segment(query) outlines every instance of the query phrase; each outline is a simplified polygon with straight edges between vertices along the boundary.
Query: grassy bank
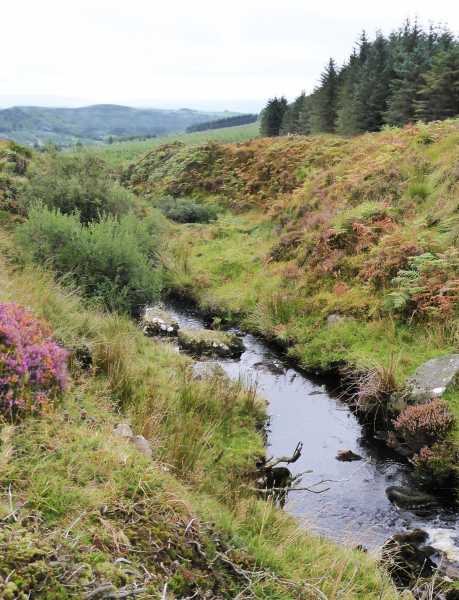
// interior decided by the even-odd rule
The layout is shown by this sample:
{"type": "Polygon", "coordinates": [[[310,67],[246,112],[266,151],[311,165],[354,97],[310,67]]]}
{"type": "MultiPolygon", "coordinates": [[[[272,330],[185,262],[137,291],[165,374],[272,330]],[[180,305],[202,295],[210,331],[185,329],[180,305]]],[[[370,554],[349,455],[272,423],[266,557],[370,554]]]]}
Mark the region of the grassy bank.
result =
{"type": "MultiPolygon", "coordinates": [[[[264,452],[260,428],[264,421],[264,405],[253,390],[230,382],[219,371],[208,377],[195,377],[190,359],[178,354],[172,346],[147,338],[129,317],[103,311],[104,296],[81,295],[67,276],[59,284],[35,256],[26,260],[16,234],[16,218],[7,209],[0,237],[0,303],[17,303],[50,324],[54,338],[70,352],[70,388],[42,412],[13,422],[3,417],[0,425],[0,595],[6,599],[123,598],[260,598],[285,600],[317,598],[397,598],[393,586],[371,556],[336,545],[301,530],[296,522],[271,504],[258,499],[251,490],[255,458],[264,452]],[[135,434],[145,436],[153,450],[153,461],[137,450],[134,445],[114,434],[116,425],[129,422],[135,434]]],[[[96,221],[87,226],[93,230],[99,225],[96,221]]]]}
{"type": "Polygon", "coordinates": [[[210,130],[201,132],[185,133],[158,137],[142,141],[136,141],[116,142],[110,145],[88,146],[85,150],[107,162],[113,168],[119,168],[128,164],[129,162],[138,160],[144,155],[153,149],[162,145],[172,143],[177,141],[189,145],[197,145],[212,141],[223,143],[235,143],[244,142],[259,136],[259,122],[251,124],[210,130]]]}

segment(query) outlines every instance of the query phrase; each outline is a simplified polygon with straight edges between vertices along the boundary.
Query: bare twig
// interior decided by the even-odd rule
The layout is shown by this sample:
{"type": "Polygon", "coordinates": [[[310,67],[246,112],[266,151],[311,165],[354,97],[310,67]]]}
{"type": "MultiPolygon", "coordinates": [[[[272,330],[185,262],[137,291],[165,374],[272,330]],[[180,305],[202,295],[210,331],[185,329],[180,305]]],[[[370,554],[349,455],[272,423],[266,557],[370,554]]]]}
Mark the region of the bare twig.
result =
{"type": "Polygon", "coordinates": [[[185,529],[184,535],[186,538],[186,536],[192,525],[196,519],[197,518],[192,518],[187,525],[185,529]]]}
{"type": "Polygon", "coordinates": [[[281,463],[290,464],[296,462],[300,458],[303,446],[303,442],[299,441],[293,453],[290,457],[286,456],[278,458],[272,458],[268,459],[268,460],[264,466],[265,469],[269,469],[281,463]]]}

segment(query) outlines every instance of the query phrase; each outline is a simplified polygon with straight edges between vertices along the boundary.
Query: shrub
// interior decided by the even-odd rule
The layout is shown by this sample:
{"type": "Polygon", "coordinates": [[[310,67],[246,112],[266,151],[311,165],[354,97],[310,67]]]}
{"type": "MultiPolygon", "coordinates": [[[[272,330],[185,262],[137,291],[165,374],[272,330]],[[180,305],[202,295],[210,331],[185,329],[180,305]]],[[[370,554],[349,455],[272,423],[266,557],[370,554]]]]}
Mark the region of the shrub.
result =
{"type": "Polygon", "coordinates": [[[415,468],[415,476],[422,484],[433,489],[446,488],[452,485],[457,478],[458,472],[457,462],[458,458],[458,452],[452,443],[443,442],[436,444],[431,448],[427,447],[422,447],[412,460],[415,468]]]}
{"type": "Polygon", "coordinates": [[[39,412],[60,393],[65,390],[68,381],[67,362],[67,352],[52,339],[50,329],[21,306],[12,303],[0,304],[0,412],[12,418],[23,414],[39,412]]]}
{"type": "Polygon", "coordinates": [[[121,215],[127,213],[135,203],[135,198],[132,193],[122,187],[112,179],[104,162],[91,155],[83,153],[74,155],[52,152],[43,154],[31,167],[28,181],[24,187],[22,195],[23,208],[27,211],[38,202],[52,209],[56,209],[65,214],[71,214],[78,211],[82,223],[87,223],[94,220],[100,220],[105,215],[121,215]]]}
{"type": "Polygon", "coordinates": [[[64,215],[54,210],[36,207],[31,210],[28,221],[18,228],[17,238],[26,258],[40,264],[48,263],[59,276],[68,276],[89,297],[101,300],[107,309],[129,312],[141,305],[157,299],[160,289],[160,278],[155,251],[156,247],[155,235],[160,226],[153,216],[140,222],[133,214],[125,215],[119,221],[112,217],[105,217],[99,222],[90,223],[87,227],[81,224],[77,215],[64,215]]]}
{"type": "Polygon", "coordinates": [[[428,403],[409,406],[403,410],[399,416],[393,422],[396,433],[401,436],[406,443],[416,452],[425,446],[430,446],[434,443],[439,441],[444,440],[455,424],[455,419],[445,402],[439,399],[435,399],[428,403]]]}
{"type": "Polygon", "coordinates": [[[165,216],[174,221],[180,223],[207,223],[217,218],[218,214],[218,206],[199,203],[193,200],[184,198],[175,198],[170,196],[166,196],[155,202],[155,204],[165,216]]]}

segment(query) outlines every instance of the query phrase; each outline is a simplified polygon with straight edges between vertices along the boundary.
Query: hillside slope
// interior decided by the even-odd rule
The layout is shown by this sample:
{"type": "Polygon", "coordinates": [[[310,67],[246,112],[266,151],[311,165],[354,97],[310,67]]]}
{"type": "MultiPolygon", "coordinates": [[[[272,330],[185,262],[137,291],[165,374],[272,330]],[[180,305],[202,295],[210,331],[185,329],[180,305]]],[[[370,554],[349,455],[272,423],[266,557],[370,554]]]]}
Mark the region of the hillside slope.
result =
{"type": "MultiPolygon", "coordinates": [[[[265,452],[261,430],[266,413],[253,388],[229,381],[221,372],[196,376],[191,359],[177,353],[169,343],[148,338],[131,318],[103,310],[100,302],[79,296],[66,275],[59,284],[51,275],[49,261],[26,262],[15,230],[18,217],[3,198],[0,232],[0,508],[0,597],[6,600],[87,598],[96,600],[133,597],[176,600],[184,598],[309,600],[314,598],[395,600],[399,595],[373,556],[337,545],[302,530],[297,522],[270,502],[262,501],[252,488],[255,461],[265,452]],[[58,346],[61,362],[68,356],[68,372],[57,396],[29,395],[33,385],[50,386],[58,346]],[[129,423],[136,436],[143,436],[153,455],[139,451],[136,438],[119,436],[119,425],[129,423]],[[39,341],[37,327],[47,336],[39,341]]],[[[38,159],[25,151],[27,159],[21,162],[22,150],[12,143],[3,143],[0,176],[14,174],[3,181],[8,194],[17,192],[15,179],[28,177],[27,163],[38,159]]],[[[55,248],[56,255],[64,243],[61,238],[55,248]]]]}
{"type": "Polygon", "coordinates": [[[175,110],[151,109],[141,109],[124,106],[103,104],[77,108],[14,107],[0,110],[0,136],[8,138],[24,144],[43,144],[49,141],[64,145],[69,145],[79,141],[83,142],[106,141],[110,136],[114,138],[151,136],[183,131],[189,126],[232,115],[229,113],[202,112],[188,109],[175,110]]]}
{"type": "MultiPolygon", "coordinates": [[[[280,343],[304,368],[315,371],[351,368],[359,399],[374,407],[387,400],[416,368],[432,357],[457,351],[459,328],[459,173],[458,168],[459,120],[387,130],[350,139],[328,136],[263,139],[237,145],[209,144],[194,148],[172,145],[158,149],[127,170],[126,179],[134,190],[153,200],[164,194],[205,199],[230,209],[212,224],[181,226],[170,244],[170,288],[193,299],[205,310],[231,321],[236,319],[250,329],[280,343]]],[[[452,411],[459,416],[459,390],[453,387],[446,396],[452,411]]]]}
{"type": "Polygon", "coordinates": [[[124,168],[131,162],[138,161],[155,148],[162,145],[172,143],[177,141],[187,145],[198,145],[213,141],[224,143],[237,143],[247,141],[258,137],[259,133],[259,122],[247,125],[237,126],[190,133],[171,134],[145,140],[119,141],[112,144],[99,144],[88,146],[85,150],[97,156],[105,161],[115,168],[124,168]]]}

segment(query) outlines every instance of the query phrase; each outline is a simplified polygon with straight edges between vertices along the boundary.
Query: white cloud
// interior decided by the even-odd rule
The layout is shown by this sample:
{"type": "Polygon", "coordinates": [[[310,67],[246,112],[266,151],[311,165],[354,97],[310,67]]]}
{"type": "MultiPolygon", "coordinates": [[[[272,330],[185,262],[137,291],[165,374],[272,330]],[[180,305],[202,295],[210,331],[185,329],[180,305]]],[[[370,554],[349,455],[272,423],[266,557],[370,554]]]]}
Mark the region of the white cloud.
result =
{"type": "Polygon", "coordinates": [[[387,32],[400,25],[407,16],[418,16],[423,23],[442,21],[447,14],[449,26],[455,31],[459,31],[459,7],[446,0],[429,1],[425,0],[389,0],[376,4],[362,0],[334,1],[313,4],[303,0],[287,0],[274,6],[267,0],[234,0],[230,3],[201,0],[193,2],[178,0],[157,1],[153,0],[17,0],[13,3],[4,1],[2,8],[0,95],[49,95],[87,99],[96,102],[146,102],[158,105],[213,105],[243,108],[242,104],[262,102],[270,95],[284,93],[291,97],[303,89],[312,89],[324,64],[333,55],[339,63],[345,59],[363,27],[372,36],[378,27],[387,32]]]}

